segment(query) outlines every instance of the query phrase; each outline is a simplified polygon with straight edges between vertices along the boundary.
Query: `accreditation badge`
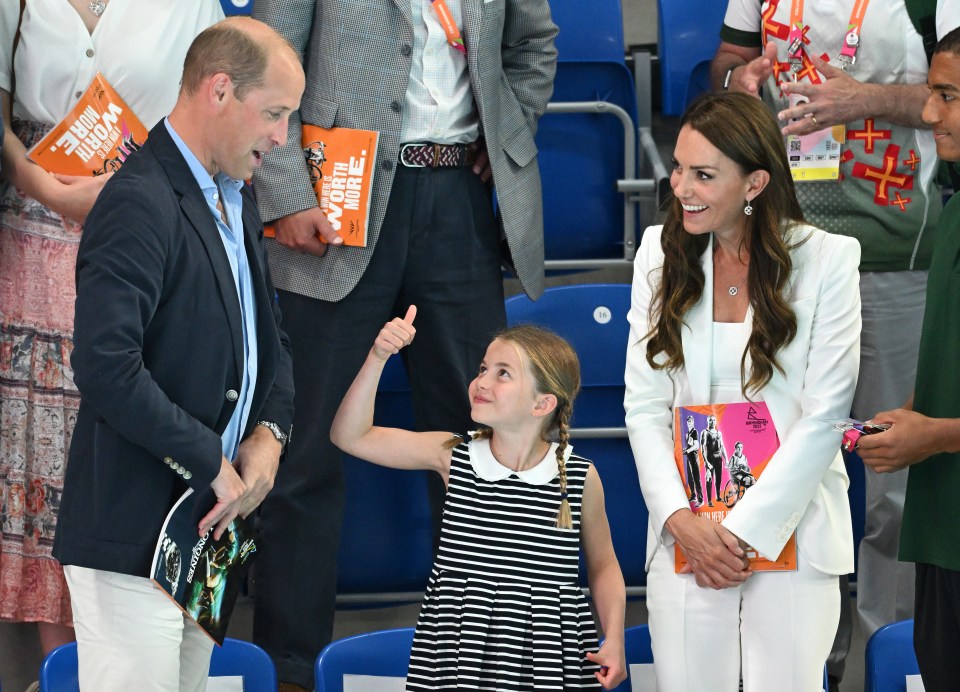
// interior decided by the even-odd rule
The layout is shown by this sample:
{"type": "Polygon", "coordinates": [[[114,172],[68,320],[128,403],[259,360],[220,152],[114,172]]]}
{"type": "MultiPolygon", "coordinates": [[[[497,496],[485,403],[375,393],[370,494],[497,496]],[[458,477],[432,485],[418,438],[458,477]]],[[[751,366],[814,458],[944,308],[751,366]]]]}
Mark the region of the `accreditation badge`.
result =
{"type": "Polygon", "coordinates": [[[839,125],[805,135],[789,135],[786,139],[788,161],[793,179],[797,182],[828,180],[838,180],[839,174],[841,148],[846,138],[844,125],[839,125]]]}

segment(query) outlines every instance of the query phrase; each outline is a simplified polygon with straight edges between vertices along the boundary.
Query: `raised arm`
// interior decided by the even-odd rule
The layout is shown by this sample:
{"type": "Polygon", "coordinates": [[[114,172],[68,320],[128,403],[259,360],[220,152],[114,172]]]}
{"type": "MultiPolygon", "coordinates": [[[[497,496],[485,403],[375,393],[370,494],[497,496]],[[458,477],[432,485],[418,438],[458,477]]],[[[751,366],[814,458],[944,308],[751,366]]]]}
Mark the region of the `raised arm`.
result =
{"type": "Polygon", "coordinates": [[[412,342],[416,332],[413,324],[416,314],[416,307],[411,305],[404,318],[394,318],[382,328],[363,365],[343,399],[331,428],[331,441],[345,452],[370,462],[394,468],[435,470],[447,481],[452,451],[444,448],[444,443],[452,437],[452,433],[440,432],[417,433],[401,429],[373,426],[374,405],[378,384],[387,360],[412,342]]]}

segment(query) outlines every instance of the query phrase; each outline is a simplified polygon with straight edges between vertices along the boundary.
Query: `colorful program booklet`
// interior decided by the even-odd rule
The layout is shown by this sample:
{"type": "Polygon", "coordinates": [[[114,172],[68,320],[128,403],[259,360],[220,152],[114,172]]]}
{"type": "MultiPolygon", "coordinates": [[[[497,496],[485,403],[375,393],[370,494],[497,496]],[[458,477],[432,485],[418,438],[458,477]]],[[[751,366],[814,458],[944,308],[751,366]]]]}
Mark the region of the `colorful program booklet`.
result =
{"type": "Polygon", "coordinates": [[[198,494],[189,488],[170,511],[162,528],[154,554],[152,579],[217,645],[222,645],[231,615],[248,567],[257,549],[252,529],[246,520],[237,517],[217,541],[212,528],[201,536],[198,529],[200,521],[214,505],[216,500],[211,487],[198,494]]]}
{"type": "MultiPolygon", "coordinates": [[[[721,522],[761,475],[781,443],[765,402],[745,402],[736,403],[675,407],[675,461],[694,513],[716,522],[721,522]]],[[[756,571],[792,571],[797,569],[796,536],[795,531],[776,560],[768,560],[752,550],[748,551],[750,569],[756,571]]],[[[687,562],[678,544],[675,548],[675,565],[678,572],[687,562]]]]}
{"type": "Polygon", "coordinates": [[[49,172],[77,176],[100,175],[118,170],[127,157],[142,146],[149,132],[101,74],[97,72],[88,88],[68,115],[27,152],[28,157],[49,172]]]}
{"type": "MultiPolygon", "coordinates": [[[[302,141],[303,151],[319,206],[347,246],[365,247],[367,243],[374,165],[379,139],[377,131],[341,127],[323,128],[305,123],[302,127],[302,141]]],[[[264,228],[266,237],[274,237],[275,231],[271,225],[264,228]]]]}

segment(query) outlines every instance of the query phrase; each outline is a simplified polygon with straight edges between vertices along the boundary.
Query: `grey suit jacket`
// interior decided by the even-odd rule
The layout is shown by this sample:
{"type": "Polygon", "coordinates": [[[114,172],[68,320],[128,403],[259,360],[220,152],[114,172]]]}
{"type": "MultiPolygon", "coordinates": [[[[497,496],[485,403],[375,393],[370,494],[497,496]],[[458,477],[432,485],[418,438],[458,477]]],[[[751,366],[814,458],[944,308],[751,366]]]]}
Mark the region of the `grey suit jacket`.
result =
{"type": "MultiPolygon", "coordinates": [[[[336,301],[348,294],[359,281],[369,263],[384,218],[401,142],[402,108],[409,77],[413,36],[409,0],[257,0],[252,14],[275,28],[303,53],[307,83],[300,110],[291,117],[287,144],[269,154],[255,177],[254,185],[263,220],[270,221],[317,205],[300,147],[302,121],[323,127],[342,126],[380,131],[369,227],[370,239],[366,248],[334,247],[322,258],[292,251],[270,240],[269,257],[276,287],[315,298],[336,301]]],[[[513,266],[526,293],[535,299],[543,292],[543,222],[541,188],[534,139],[537,123],[552,94],[556,62],[554,39],[558,30],[552,21],[547,0],[463,0],[463,25],[461,29],[467,48],[469,75],[490,159],[502,223],[513,266]]]]}

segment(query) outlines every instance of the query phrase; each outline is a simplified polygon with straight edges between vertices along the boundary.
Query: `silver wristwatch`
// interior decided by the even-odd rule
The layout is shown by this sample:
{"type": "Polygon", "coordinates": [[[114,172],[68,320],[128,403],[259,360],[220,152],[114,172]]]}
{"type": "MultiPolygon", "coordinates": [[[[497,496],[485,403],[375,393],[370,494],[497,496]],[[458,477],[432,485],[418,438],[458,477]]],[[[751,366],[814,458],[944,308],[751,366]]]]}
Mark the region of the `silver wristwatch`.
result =
{"type": "Polygon", "coordinates": [[[281,452],[284,449],[288,441],[288,434],[282,430],[282,428],[277,424],[270,421],[260,420],[255,424],[267,428],[273,435],[281,445],[281,452]]]}

